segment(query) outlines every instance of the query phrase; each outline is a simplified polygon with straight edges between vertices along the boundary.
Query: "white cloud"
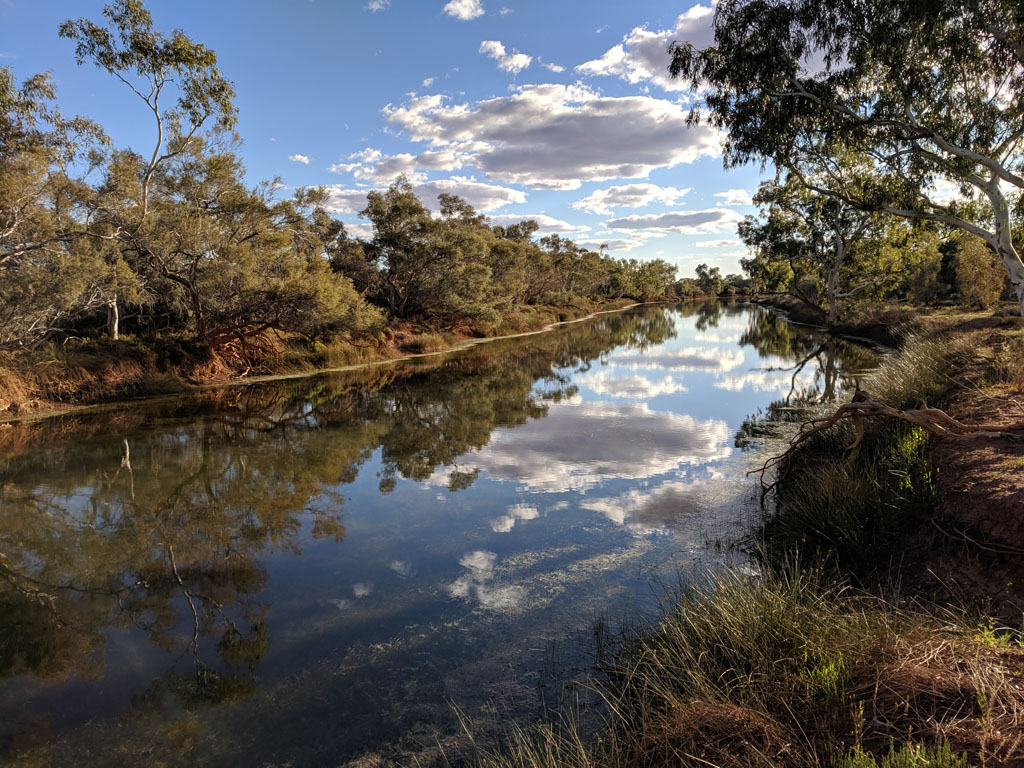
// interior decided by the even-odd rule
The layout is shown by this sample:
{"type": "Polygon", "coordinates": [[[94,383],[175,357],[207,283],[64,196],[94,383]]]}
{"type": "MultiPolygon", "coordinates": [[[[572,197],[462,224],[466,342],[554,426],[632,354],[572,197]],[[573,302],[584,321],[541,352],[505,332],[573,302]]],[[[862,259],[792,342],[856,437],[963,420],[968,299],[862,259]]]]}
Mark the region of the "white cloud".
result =
{"type": "Polygon", "coordinates": [[[760,392],[772,392],[784,395],[791,391],[802,392],[811,388],[815,384],[816,370],[804,370],[794,376],[792,371],[786,370],[773,371],[759,370],[738,374],[727,375],[714,383],[715,388],[730,391],[741,391],[748,390],[760,392]]]}
{"type": "Polygon", "coordinates": [[[662,187],[649,183],[638,183],[636,184],[622,185],[596,190],[586,197],[572,203],[573,208],[599,214],[610,215],[614,208],[638,208],[657,202],[667,204],[676,204],[691,190],[690,188],[680,189],[673,187],[662,187]]]}
{"type": "Polygon", "coordinates": [[[481,0],[449,0],[443,8],[443,12],[453,17],[463,21],[471,20],[484,14],[484,8],[481,0]]]}
{"type": "Polygon", "coordinates": [[[353,585],[353,593],[356,598],[363,598],[368,597],[372,594],[374,587],[373,583],[357,583],[353,585]]]}
{"type": "Polygon", "coordinates": [[[673,42],[690,42],[699,49],[714,43],[714,34],[711,24],[714,12],[712,7],[697,4],[679,16],[674,29],[654,31],[639,26],[624,37],[621,43],[611,48],[601,57],[577,66],[576,71],[585,75],[619,76],[632,84],[650,80],[665,89],[673,91],[686,90],[685,84],[670,77],[668,69],[671,58],[668,52],[669,45],[673,42]]]}
{"type": "Polygon", "coordinates": [[[356,181],[376,186],[388,186],[398,175],[405,175],[413,182],[426,180],[425,170],[454,171],[463,168],[471,158],[468,152],[474,148],[474,143],[470,142],[460,147],[455,146],[429,150],[416,155],[405,153],[386,155],[378,149],[368,147],[347,156],[348,163],[341,162],[329,166],[327,170],[336,173],[351,173],[356,181]]]}
{"type": "Polygon", "coordinates": [[[735,239],[718,239],[716,240],[701,241],[694,243],[694,246],[700,248],[713,248],[734,247],[738,247],[743,245],[742,241],[735,239]]]}
{"type": "Polygon", "coordinates": [[[349,236],[364,239],[369,239],[373,237],[374,231],[373,225],[370,223],[356,222],[358,223],[346,223],[345,226],[346,231],[349,236]]]}
{"type": "Polygon", "coordinates": [[[407,577],[412,573],[412,567],[410,563],[406,561],[395,560],[390,562],[388,567],[400,576],[407,577]]]}
{"type": "Polygon", "coordinates": [[[493,569],[497,559],[497,555],[492,552],[482,550],[479,550],[468,553],[458,560],[461,565],[471,571],[489,571],[493,569]]]}
{"type": "Polygon", "coordinates": [[[490,582],[498,556],[494,552],[476,551],[461,557],[458,563],[468,570],[447,588],[452,597],[467,600],[476,599],[484,607],[496,610],[512,610],[520,607],[526,595],[525,590],[521,587],[513,585],[494,586],[490,582]]]}
{"type": "Polygon", "coordinates": [[[389,9],[391,4],[391,0],[370,0],[365,7],[372,12],[376,12],[389,9]]]}
{"type": "Polygon", "coordinates": [[[636,534],[641,535],[677,528],[674,544],[706,551],[707,543],[706,515],[713,515],[717,527],[728,517],[722,513],[723,502],[742,519],[743,505],[729,502],[722,498],[722,483],[715,483],[716,493],[710,493],[711,485],[706,478],[690,481],[669,480],[653,488],[634,489],[615,497],[582,501],[581,507],[601,514],[614,523],[625,527],[636,534]]]}
{"type": "Polygon", "coordinates": [[[650,230],[688,234],[708,234],[733,230],[735,225],[744,218],[730,208],[716,208],[707,210],[685,211],[675,211],[659,214],[635,215],[606,221],[604,226],[617,230],[650,230]]]}
{"type": "Polygon", "coordinates": [[[578,240],[574,241],[579,245],[594,250],[598,250],[602,246],[606,246],[609,251],[630,251],[647,243],[647,238],[640,236],[627,238],[617,237],[610,238],[578,240]]]}
{"type": "Polygon", "coordinates": [[[498,12],[500,16],[504,16],[510,14],[514,12],[512,8],[503,7],[498,12]]]}
{"type": "Polygon", "coordinates": [[[328,197],[325,207],[329,212],[337,214],[350,213],[357,213],[365,208],[367,204],[367,190],[355,189],[347,189],[339,185],[331,185],[326,187],[328,197]]]}
{"type": "Polygon", "coordinates": [[[512,188],[475,181],[471,178],[455,176],[449,178],[433,180],[413,185],[414,190],[429,208],[435,208],[437,196],[442,193],[455,194],[465,199],[479,212],[489,212],[509,204],[526,202],[526,193],[512,188]]]}
{"type": "Polygon", "coordinates": [[[505,225],[517,224],[521,221],[532,219],[539,224],[538,235],[573,233],[577,233],[589,231],[591,227],[584,225],[574,225],[568,222],[543,214],[502,214],[489,217],[492,224],[505,225]]]}
{"type": "Polygon", "coordinates": [[[638,231],[627,235],[609,230],[602,230],[587,236],[586,239],[575,238],[575,242],[579,245],[598,251],[602,246],[606,246],[608,251],[628,251],[647,244],[651,239],[665,237],[667,233],[652,231],[638,231]]]}
{"type": "Polygon", "coordinates": [[[715,193],[715,197],[723,198],[725,205],[736,206],[753,205],[753,201],[751,193],[746,190],[740,189],[730,189],[725,192],[715,193]]]}
{"type": "Polygon", "coordinates": [[[482,42],[479,48],[479,52],[497,61],[499,69],[516,74],[530,66],[533,57],[513,50],[511,54],[507,52],[504,46],[500,41],[492,40],[487,40],[482,42]]]}
{"type": "Polygon", "coordinates": [[[427,88],[431,86],[434,83],[435,79],[434,77],[425,78],[422,82],[422,87],[427,88]]]}
{"type": "Polygon", "coordinates": [[[310,162],[310,157],[300,154],[291,154],[288,159],[291,161],[300,163],[308,165],[310,162]]]}
{"type": "MultiPolygon", "coordinates": [[[[416,181],[412,183],[413,191],[418,195],[425,206],[432,209],[437,209],[437,196],[442,193],[455,194],[465,199],[478,211],[489,212],[510,204],[526,202],[526,193],[513,188],[480,182],[466,177],[455,176],[449,178],[424,181],[416,181]]],[[[366,197],[368,190],[347,188],[342,185],[327,186],[328,196],[327,210],[333,213],[356,213],[365,208],[367,202],[366,197]]]]}
{"type": "Polygon", "coordinates": [[[459,150],[465,164],[476,165],[490,180],[518,183],[540,189],[578,189],[583,181],[646,177],[653,170],[720,154],[720,135],[707,125],[689,125],[687,110],[679,104],[647,96],[607,97],[584,85],[540,84],[517,87],[511,96],[498,97],[472,104],[449,104],[438,94],[414,98],[405,105],[385,107],[388,121],[405,131],[412,140],[429,142],[432,147],[459,150]]]}
{"type": "Polygon", "coordinates": [[[939,178],[930,186],[932,187],[925,192],[931,200],[943,205],[947,205],[952,202],[963,198],[960,189],[960,184],[943,178],[939,178]]]}
{"type": "Polygon", "coordinates": [[[541,66],[542,66],[552,72],[556,73],[560,73],[565,71],[565,67],[554,63],[548,62],[541,62],[541,66]]]}

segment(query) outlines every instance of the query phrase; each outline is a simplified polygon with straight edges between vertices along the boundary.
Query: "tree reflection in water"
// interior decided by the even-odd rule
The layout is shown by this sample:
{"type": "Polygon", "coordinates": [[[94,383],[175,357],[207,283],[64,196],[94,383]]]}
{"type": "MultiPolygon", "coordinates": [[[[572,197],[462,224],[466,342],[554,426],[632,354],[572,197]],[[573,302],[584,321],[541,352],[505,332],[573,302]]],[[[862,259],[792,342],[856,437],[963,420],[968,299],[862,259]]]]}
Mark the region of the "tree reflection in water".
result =
{"type": "MultiPolygon", "coordinates": [[[[495,342],[459,353],[344,373],[211,390],[190,396],[18,425],[0,431],[0,760],[49,754],[86,764],[110,762],[110,748],[129,759],[140,752],[214,765],[243,747],[284,763],[299,753],[329,762],[437,720],[437,707],[447,709],[450,666],[465,664],[464,681],[484,670],[480,644],[509,645],[499,630],[416,613],[421,602],[437,599],[411,577],[382,612],[417,631],[388,636],[387,649],[362,641],[350,644],[337,621],[361,621],[335,601],[328,618],[304,615],[301,626],[289,624],[278,597],[331,581],[331,573],[306,578],[282,593],[268,587],[276,553],[337,549],[329,558],[307,552],[300,567],[343,561],[357,550],[358,516],[346,520],[345,509],[378,492],[391,495],[372,515],[410,502],[409,481],[479,495],[486,532],[556,539],[587,559],[612,575],[613,547],[588,551],[578,532],[544,527],[542,517],[567,500],[525,503],[517,494],[549,493],[548,475],[599,491],[575,501],[589,529],[595,516],[627,523],[608,535],[623,541],[699,515],[704,497],[691,476],[727,456],[736,423],[710,413],[690,417],[688,396],[714,400],[715,388],[747,391],[763,376],[783,397],[746,422],[735,442],[749,446],[799,402],[832,398],[862,362],[855,351],[748,306],[714,303],[609,315],[546,335],[495,342]],[[650,376],[671,378],[656,409],[637,401],[652,396],[642,366],[661,364],[650,376]],[[742,374],[743,355],[736,343],[756,350],[766,369],[742,374]],[[82,698],[82,680],[96,680],[123,694],[82,698]],[[677,324],[703,336],[679,348],[665,343],[675,337],[677,324]],[[326,656],[316,637],[326,630],[334,646],[326,656]],[[25,724],[40,728],[33,748],[25,724]],[[500,491],[517,495],[486,505],[500,491]],[[686,384],[710,388],[685,396],[686,384]]],[[[516,584],[438,573],[447,585],[499,597],[516,584]]],[[[411,528],[402,545],[433,528],[404,518],[387,523],[411,528]]],[[[294,610],[307,612],[339,593],[318,591],[294,610]]],[[[373,552],[386,563],[409,555],[383,547],[373,552]]]]}
{"type": "Polygon", "coordinates": [[[774,312],[762,311],[753,314],[739,341],[740,345],[753,347],[762,357],[779,361],[766,367],[765,371],[785,373],[789,389],[782,397],[746,419],[736,434],[735,446],[745,450],[760,446],[765,439],[777,438],[786,433],[785,425],[803,421],[811,408],[835,401],[842,392],[852,387],[859,375],[877,363],[877,352],[859,344],[849,342],[826,333],[813,331],[793,325],[774,312]]]}
{"type": "MultiPolygon", "coordinates": [[[[182,707],[229,703],[254,691],[256,670],[271,644],[260,595],[268,579],[260,554],[283,550],[299,551],[305,527],[314,539],[344,540],[342,484],[354,482],[363,464],[379,449],[381,460],[379,491],[387,493],[401,477],[419,481],[448,466],[451,491],[470,486],[478,473],[458,470],[457,457],[486,445],[493,430],[545,417],[549,405],[575,393],[569,371],[583,369],[616,346],[648,347],[673,336],[673,319],[658,311],[610,316],[561,333],[495,344],[455,356],[358,372],[208,391],[182,400],[10,426],[0,436],[0,678],[52,681],[102,677],[123,660],[108,655],[110,631],[138,632],[173,660],[136,702],[138,709],[163,707],[169,695],[182,707]]],[[[7,724],[13,723],[20,683],[13,679],[0,699],[7,724]]],[[[0,737],[11,744],[10,725],[0,727],[0,737]]]]}

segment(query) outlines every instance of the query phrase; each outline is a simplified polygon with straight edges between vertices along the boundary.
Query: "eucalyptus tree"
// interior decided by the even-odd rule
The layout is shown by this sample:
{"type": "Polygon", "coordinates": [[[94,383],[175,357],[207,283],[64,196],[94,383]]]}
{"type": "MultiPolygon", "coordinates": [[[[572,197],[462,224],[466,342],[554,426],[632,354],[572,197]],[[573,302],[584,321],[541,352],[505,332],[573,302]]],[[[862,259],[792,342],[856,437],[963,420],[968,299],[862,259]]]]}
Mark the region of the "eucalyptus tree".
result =
{"type": "Polygon", "coordinates": [[[721,275],[721,271],[719,267],[710,267],[706,264],[698,264],[695,270],[697,286],[706,294],[712,296],[717,296],[722,290],[724,286],[724,281],[721,275]]]}
{"type": "Polygon", "coordinates": [[[782,183],[772,181],[763,183],[754,198],[756,203],[768,209],[764,220],[748,216],[738,229],[744,242],[767,261],[782,260],[788,262],[792,275],[792,290],[798,298],[822,312],[829,325],[838,325],[840,302],[884,279],[876,276],[856,285],[845,284],[844,275],[849,272],[849,262],[858,243],[868,234],[875,218],[873,214],[857,209],[840,199],[811,192],[791,173],[782,183]],[[826,307],[822,308],[802,290],[801,283],[806,276],[823,283],[826,307]]]}
{"type": "Polygon", "coordinates": [[[705,109],[693,111],[691,120],[705,117],[726,133],[725,163],[732,166],[756,160],[795,170],[807,163],[821,170],[814,179],[804,179],[812,190],[863,209],[942,223],[980,237],[1001,260],[1016,291],[1024,315],[1024,266],[1013,238],[1013,204],[1024,188],[1024,8],[1014,0],[848,0],[723,0],[714,7],[715,44],[700,50],[683,40],[672,44],[670,72],[701,91],[705,109]],[[948,185],[985,203],[979,217],[970,206],[939,193],[948,185]],[[843,166],[849,151],[871,162],[870,174],[861,165],[843,166]]]}
{"type": "MultiPolygon", "coordinates": [[[[154,29],[151,15],[139,0],[116,0],[102,9],[108,25],[102,26],[84,18],[64,21],[59,30],[60,36],[76,42],[75,56],[80,65],[90,61],[119,80],[143,103],[153,119],[152,148],[145,154],[123,153],[121,164],[131,163],[131,172],[118,180],[117,186],[125,195],[118,205],[103,205],[102,210],[114,235],[139,253],[147,253],[135,240],[151,212],[152,190],[155,177],[169,162],[193,149],[204,128],[214,126],[223,131],[231,130],[236,120],[233,86],[216,67],[216,53],[176,30],[168,37],[154,29]]],[[[120,308],[116,293],[108,302],[108,324],[111,337],[117,338],[120,308]]]]}
{"type": "Polygon", "coordinates": [[[453,195],[441,195],[441,216],[435,219],[416,195],[406,177],[400,177],[386,190],[369,192],[367,206],[360,214],[372,223],[375,233],[365,246],[369,258],[379,269],[378,291],[373,299],[395,318],[433,317],[447,319],[470,318],[494,318],[496,298],[487,261],[494,233],[466,202],[453,195]]]}
{"type": "Polygon", "coordinates": [[[150,212],[123,247],[135,254],[151,285],[162,286],[165,298],[176,297],[195,337],[214,348],[230,339],[245,345],[259,342],[256,337],[265,330],[293,332],[312,337],[329,332],[357,335],[380,324],[380,314],[367,305],[347,277],[333,273],[330,264],[332,227],[326,224],[323,189],[300,189],[291,199],[277,200],[275,183],[246,186],[243,166],[230,141],[221,144],[200,136],[163,164],[152,177],[150,212]]]}
{"type": "Polygon", "coordinates": [[[126,276],[120,271],[109,272],[99,267],[111,250],[111,240],[88,214],[93,191],[86,180],[106,139],[100,128],[82,117],[64,118],[55,102],[56,91],[49,75],[34,75],[18,86],[11,69],[3,66],[0,70],[0,346],[9,348],[34,344],[101,305],[112,284],[126,276]]]}

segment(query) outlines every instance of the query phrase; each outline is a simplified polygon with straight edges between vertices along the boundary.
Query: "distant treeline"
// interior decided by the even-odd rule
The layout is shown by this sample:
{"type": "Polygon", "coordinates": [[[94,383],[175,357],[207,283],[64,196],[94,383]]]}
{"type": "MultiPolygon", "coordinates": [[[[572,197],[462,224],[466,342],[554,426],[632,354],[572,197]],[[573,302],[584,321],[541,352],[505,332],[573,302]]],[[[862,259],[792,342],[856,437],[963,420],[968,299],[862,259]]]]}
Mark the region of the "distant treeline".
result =
{"type": "Polygon", "coordinates": [[[152,143],[144,152],[114,146],[101,126],[82,117],[67,118],[60,112],[50,77],[37,74],[19,85],[10,67],[0,69],[0,350],[27,348],[72,334],[118,338],[120,334],[186,337],[207,346],[272,332],[318,339],[358,339],[379,334],[389,321],[492,322],[521,305],[569,306],[594,300],[663,298],[676,272],[668,262],[615,259],[555,235],[539,238],[535,221],[493,227],[461,197],[440,195],[438,215],[428,210],[402,177],[385,191],[370,192],[363,215],[373,227],[368,240],[354,238],[328,212],[323,188],[302,188],[285,198],[279,181],[248,186],[239,149],[233,86],[218,70],[214,53],[176,30],[168,37],[153,29],[150,15],[137,1],[119,0],[104,8],[104,26],[84,19],[64,22],[59,33],[74,42],[78,63],[96,65],[124,83],[126,97],[138,100],[153,128],[152,143]]]}

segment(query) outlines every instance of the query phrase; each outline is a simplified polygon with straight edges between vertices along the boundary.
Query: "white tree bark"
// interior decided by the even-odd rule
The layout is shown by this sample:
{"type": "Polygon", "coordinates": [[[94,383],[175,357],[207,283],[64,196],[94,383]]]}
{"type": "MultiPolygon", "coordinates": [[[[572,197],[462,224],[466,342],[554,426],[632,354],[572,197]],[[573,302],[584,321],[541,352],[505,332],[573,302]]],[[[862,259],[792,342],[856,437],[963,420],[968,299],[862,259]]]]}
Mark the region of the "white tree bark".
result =
{"type": "Polygon", "coordinates": [[[107,329],[110,340],[115,341],[119,340],[119,306],[116,296],[109,301],[107,308],[107,329]]]}
{"type": "Polygon", "coordinates": [[[998,180],[994,180],[985,191],[991,203],[994,224],[993,231],[985,239],[1000,259],[1007,270],[1011,283],[1015,290],[1022,317],[1024,317],[1024,264],[1013,243],[1011,221],[1008,203],[999,186],[998,180]]]}

